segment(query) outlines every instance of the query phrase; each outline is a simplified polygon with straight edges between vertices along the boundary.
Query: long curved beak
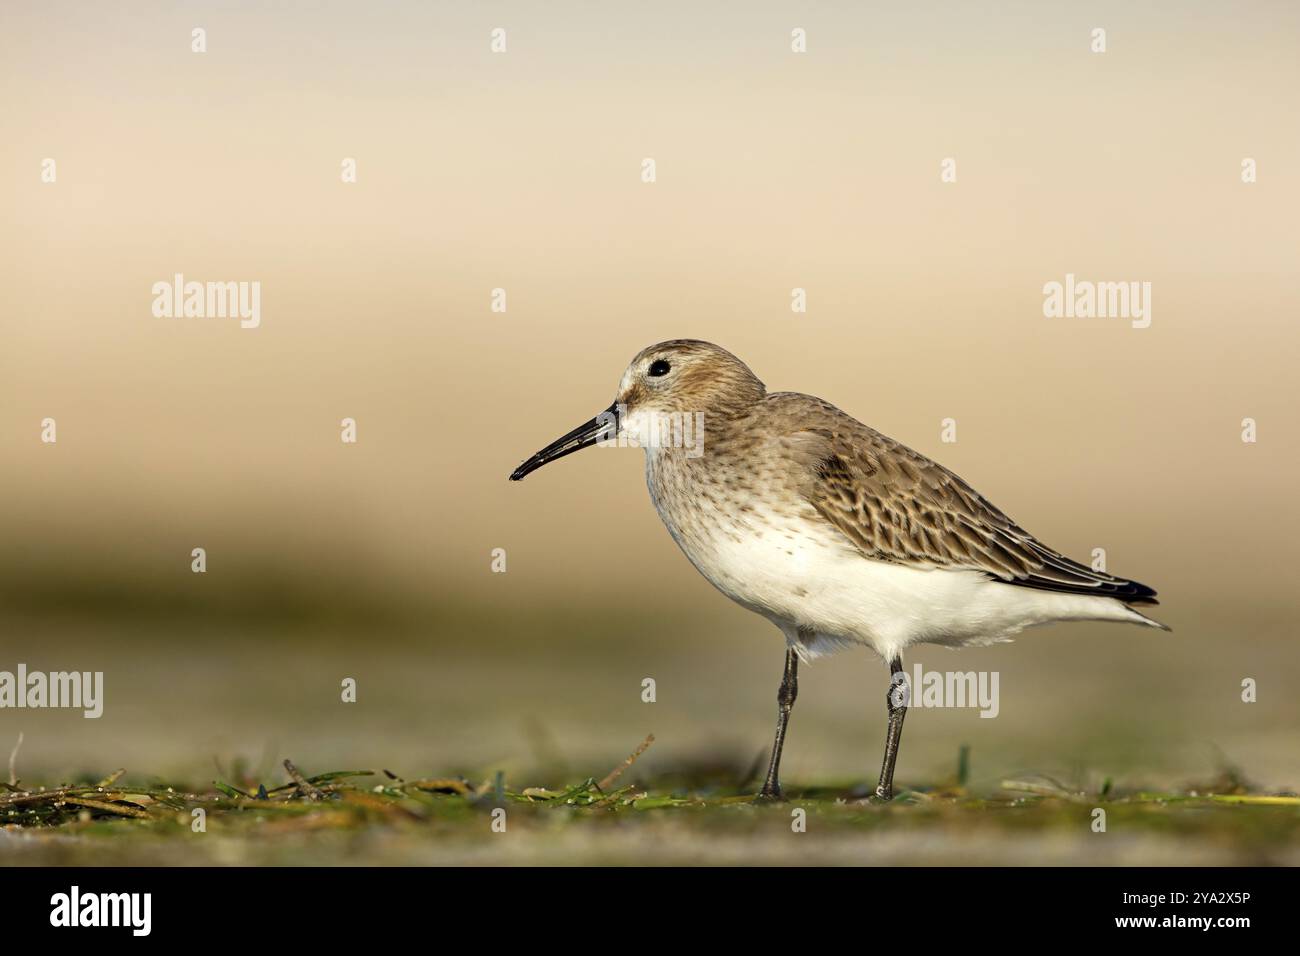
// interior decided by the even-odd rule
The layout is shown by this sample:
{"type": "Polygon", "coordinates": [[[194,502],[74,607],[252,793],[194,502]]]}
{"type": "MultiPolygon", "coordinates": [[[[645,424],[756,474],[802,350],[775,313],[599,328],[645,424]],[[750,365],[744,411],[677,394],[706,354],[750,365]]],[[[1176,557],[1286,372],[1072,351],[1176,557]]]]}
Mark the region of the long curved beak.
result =
{"type": "Polygon", "coordinates": [[[546,464],[593,445],[603,439],[613,438],[617,431],[618,423],[618,406],[616,402],[603,412],[540,450],[525,461],[509,475],[509,480],[518,481],[546,464]]]}

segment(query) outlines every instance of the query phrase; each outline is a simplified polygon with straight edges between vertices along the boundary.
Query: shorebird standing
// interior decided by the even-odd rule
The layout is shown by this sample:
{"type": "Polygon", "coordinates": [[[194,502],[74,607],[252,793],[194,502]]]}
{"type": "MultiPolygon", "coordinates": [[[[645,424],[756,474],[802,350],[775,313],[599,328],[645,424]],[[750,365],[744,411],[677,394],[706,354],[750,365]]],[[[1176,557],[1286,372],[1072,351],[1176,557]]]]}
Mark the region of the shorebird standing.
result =
{"type": "Polygon", "coordinates": [[[780,799],[779,765],[790,714],[797,695],[797,664],[832,650],[864,644],[891,666],[886,745],[875,797],[889,801],[907,699],[903,690],[902,651],[912,644],[979,645],[1006,641],[1024,628],[1059,621],[1121,621],[1168,629],[1132,608],[1157,603],[1151,587],[1089,569],[1040,543],[949,470],[859,422],[823,400],[794,392],[771,393],[743,362],[720,347],[698,340],[671,340],[644,349],[628,365],[611,408],[542,449],[518,467],[509,478],[519,480],[543,465],[593,444],[622,440],[645,447],[647,484],[654,505],[672,537],[697,569],[726,596],[777,624],[787,643],[774,746],[760,798],[780,799]],[[705,432],[700,444],[670,440],[701,411],[705,432]]]}

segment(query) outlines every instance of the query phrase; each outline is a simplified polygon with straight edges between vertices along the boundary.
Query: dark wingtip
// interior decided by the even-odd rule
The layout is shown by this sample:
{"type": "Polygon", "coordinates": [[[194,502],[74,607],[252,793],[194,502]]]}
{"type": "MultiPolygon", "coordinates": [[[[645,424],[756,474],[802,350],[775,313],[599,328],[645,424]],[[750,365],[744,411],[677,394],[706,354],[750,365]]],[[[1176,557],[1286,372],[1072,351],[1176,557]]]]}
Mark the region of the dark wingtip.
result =
{"type": "MultiPolygon", "coordinates": [[[[1078,581],[1067,581],[1035,575],[1024,578],[1008,578],[990,574],[994,579],[1010,585],[1062,593],[1113,598],[1128,606],[1158,606],[1157,592],[1152,588],[1139,582],[1097,573],[1089,575],[1078,581]]],[[[1071,561],[1081,573],[1087,570],[1071,561]]]]}
{"type": "Polygon", "coordinates": [[[1120,588],[1116,596],[1127,604],[1142,606],[1159,606],[1156,590],[1146,585],[1136,581],[1120,579],[1120,588]]]}

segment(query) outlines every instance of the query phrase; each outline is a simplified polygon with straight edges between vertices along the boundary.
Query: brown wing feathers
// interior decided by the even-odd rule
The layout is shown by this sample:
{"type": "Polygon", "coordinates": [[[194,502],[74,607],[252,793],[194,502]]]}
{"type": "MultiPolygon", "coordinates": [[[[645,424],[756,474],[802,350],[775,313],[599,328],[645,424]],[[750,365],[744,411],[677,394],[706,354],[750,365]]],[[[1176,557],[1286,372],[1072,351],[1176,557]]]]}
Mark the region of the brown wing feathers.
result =
{"type": "Polygon", "coordinates": [[[1007,584],[1061,592],[1113,597],[1130,604],[1156,604],[1154,590],[1142,584],[1095,571],[1058,553],[1036,540],[952,472],[817,400],[785,393],[771,398],[812,402],[823,422],[830,411],[838,418],[831,428],[820,424],[788,433],[784,443],[804,473],[803,494],[812,505],[868,558],[918,566],[980,570],[1007,584]]]}

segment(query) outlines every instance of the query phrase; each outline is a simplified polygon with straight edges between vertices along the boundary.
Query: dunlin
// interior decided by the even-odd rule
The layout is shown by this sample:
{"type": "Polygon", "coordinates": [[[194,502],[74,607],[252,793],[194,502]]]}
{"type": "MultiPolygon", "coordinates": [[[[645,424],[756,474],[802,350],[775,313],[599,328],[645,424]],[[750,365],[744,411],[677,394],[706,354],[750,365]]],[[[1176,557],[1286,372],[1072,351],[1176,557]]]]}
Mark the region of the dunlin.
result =
{"type": "Polygon", "coordinates": [[[892,669],[885,754],[875,796],[889,801],[907,699],[900,682],[903,649],[918,643],[964,646],[1004,642],[1027,627],[1061,621],[1118,621],[1165,628],[1132,606],[1157,604],[1152,588],[1085,567],[1039,542],[952,472],[815,397],[791,392],[771,393],[743,362],[715,344],[673,339],[640,351],[623,374],[613,406],[538,452],[513,471],[511,481],[582,448],[616,439],[645,446],[647,483],[653,503],[671,535],[695,567],[722,593],[777,625],[787,644],[774,746],[760,798],[780,799],[779,764],[791,710],[796,699],[798,663],[854,644],[872,648],[892,669]],[[703,412],[703,442],[674,440],[703,412]]]}

